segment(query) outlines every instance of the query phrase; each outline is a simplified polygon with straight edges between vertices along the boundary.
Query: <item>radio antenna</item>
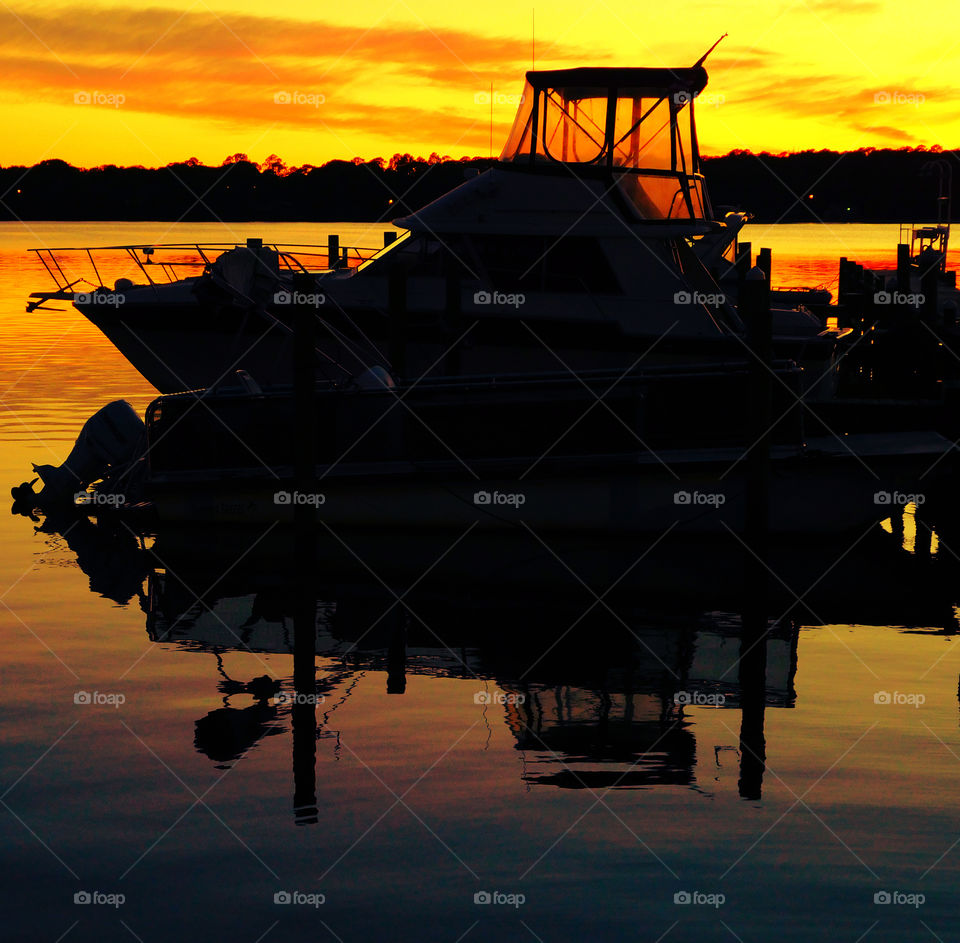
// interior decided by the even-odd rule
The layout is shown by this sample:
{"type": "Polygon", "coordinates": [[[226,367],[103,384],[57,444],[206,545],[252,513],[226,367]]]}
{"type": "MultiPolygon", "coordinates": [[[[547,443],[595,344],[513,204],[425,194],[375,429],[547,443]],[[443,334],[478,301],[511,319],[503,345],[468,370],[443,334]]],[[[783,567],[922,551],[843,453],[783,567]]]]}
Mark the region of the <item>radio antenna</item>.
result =
{"type": "Polygon", "coordinates": [[[703,65],[704,62],[713,50],[719,45],[722,40],[728,36],[728,33],[724,33],[701,57],[694,65],[693,69],[703,65]]]}

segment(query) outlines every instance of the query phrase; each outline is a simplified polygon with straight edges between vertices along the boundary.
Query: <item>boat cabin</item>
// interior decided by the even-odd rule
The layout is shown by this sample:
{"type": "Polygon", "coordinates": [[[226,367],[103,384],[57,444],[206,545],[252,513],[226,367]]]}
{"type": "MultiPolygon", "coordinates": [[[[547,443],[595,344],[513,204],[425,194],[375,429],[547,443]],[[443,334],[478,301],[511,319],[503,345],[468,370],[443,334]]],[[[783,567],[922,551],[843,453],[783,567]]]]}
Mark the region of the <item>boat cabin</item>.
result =
{"type": "Polygon", "coordinates": [[[707,84],[707,73],[701,66],[679,69],[627,68],[582,68],[528,72],[521,104],[500,159],[505,163],[537,172],[593,172],[610,177],[643,220],[703,219],[711,214],[700,170],[693,102],[707,84]]]}

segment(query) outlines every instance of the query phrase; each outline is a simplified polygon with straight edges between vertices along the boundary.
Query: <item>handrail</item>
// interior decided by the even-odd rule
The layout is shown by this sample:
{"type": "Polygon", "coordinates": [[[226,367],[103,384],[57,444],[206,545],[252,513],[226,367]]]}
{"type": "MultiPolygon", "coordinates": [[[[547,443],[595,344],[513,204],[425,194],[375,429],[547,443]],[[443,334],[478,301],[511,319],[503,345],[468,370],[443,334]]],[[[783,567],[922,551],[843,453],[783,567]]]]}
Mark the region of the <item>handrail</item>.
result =
{"type": "MultiPolygon", "coordinates": [[[[121,245],[44,247],[27,249],[38,259],[59,289],[64,291],[79,281],[100,285],[104,284],[100,269],[104,263],[102,255],[109,252],[123,253],[140,271],[149,285],[156,285],[158,281],[176,282],[183,277],[182,270],[190,268],[208,268],[221,253],[245,246],[235,242],[186,242],[182,243],[138,243],[121,245]],[[95,276],[96,284],[86,277],[71,279],[63,268],[67,263],[62,257],[69,253],[76,253],[86,257],[83,266],[95,276]],[[195,253],[198,258],[182,259],[153,259],[155,253],[195,253]],[[163,279],[154,279],[157,272],[163,272],[163,279]],[[99,254],[100,266],[93,253],[99,254]]],[[[266,243],[262,246],[276,252],[282,268],[292,272],[328,271],[333,269],[358,267],[382,251],[382,247],[358,246],[337,246],[337,260],[331,260],[329,244],[266,243]]]]}

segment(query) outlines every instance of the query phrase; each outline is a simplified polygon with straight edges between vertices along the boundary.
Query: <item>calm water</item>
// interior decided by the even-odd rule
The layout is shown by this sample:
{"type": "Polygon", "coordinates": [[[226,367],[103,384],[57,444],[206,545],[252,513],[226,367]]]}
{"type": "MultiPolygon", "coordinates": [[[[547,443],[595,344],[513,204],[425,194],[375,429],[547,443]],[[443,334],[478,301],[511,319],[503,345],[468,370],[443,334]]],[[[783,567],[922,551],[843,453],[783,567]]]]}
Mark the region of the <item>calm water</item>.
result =
{"type": "MultiPolygon", "coordinates": [[[[737,679],[739,617],[723,595],[699,592],[707,574],[691,568],[689,591],[651,602],[604,592],[646,548],[627,548],[590,592],[573,575],[602,554],[595,548],[493,547],[474,539],[324,537],[324,564],[305,587],[293,571],[288,535],[265,531],[165,533],[144,543],[85,521],[38,521],[0,516],[0,613],[4,636],[0,830],[6,862],[1,920],[3,940],[490,940],[956,940],[960,864],[960,725],[954,599],[931,599],[910,574],[881,577],[868,567],[803,623],[784,618],[767,647],[766,710],[746,709],[737,679]],[[292,705],[294,622],[316,635],[316,705],[292,705]],[[399,631],[406,631],[406,660],[398,656],[399,631]],[[677,706],[677,691],[701,703],[677,706]]],[[[29,477],[30,462],[62,462],[82,422],[105,401],[124,396],[140,411],[155,393],[75,311],[23,313],[26,292],[46,286],[44,274],[21,251],[29,246],[262,237],[305,244],[326,238],[315,225],[190,226],[46,224],[0,226],[1,472],[10,485],[29,477]]],[[[840,254],[871,262],[891,260],[898,227],[781,226],[746,236],[774,249],[775,283],[830,283],[840,254]]],[[[378,245],[381,230],[337,226],[345,243],[378,245]]],[[[825,569],[849,547],[827,553],[825,569]]]]}

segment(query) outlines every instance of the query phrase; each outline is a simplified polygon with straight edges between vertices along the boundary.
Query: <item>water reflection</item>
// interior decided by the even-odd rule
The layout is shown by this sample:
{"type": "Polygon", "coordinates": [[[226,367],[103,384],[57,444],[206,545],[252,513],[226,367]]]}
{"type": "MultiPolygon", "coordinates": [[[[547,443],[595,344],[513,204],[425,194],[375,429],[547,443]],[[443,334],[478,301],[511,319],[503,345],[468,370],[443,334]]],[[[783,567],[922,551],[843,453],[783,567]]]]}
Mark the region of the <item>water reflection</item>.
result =
{"type": "MultiPolygon", "coordinates": [[[[696,547],[669,549],[686,554],[688,591],[663,586],[664,558],[636,568],[637,548],[620,557],[612,545],[584,549],[579,545],[545,548],[512,537],[500,546],[426,536],[328,535],[305,544],[289,531],[163,530],[146,541],[124,526],[71,515],[39,521],[37,532],[61,535],[90,579],[91,590],[121,602],[139,601],[150,641],[211,657],[211,709],[195,721],[194,747],[222,769],[250,752],[265,738],[291,733],[294,822],[305,825],[317,823],[317,743],[327,740],[338,754],[337,712],[349,710],[350,695],[362,677],[380,677],[388,694],[403,695],[412,675],[476,680],[476,713],[487,725],[506,724],[521,758],[520,777],[526,786],[594,791],[683,787],[711,795],[718,772],[736,763],[740,798],[757,801],[764,794],[766,712],[795,706],[800,618],[811,607],[810,596],[772,591],[768,615],[754,609],[746,616],[710,605],[737,599],[719,562],[690,569],[696,547]],[[234,678],[227,669],[228,653],[293,656],[293,676],[275,677],[266,659],[262,673],[234,678]],[[726,713],[727,742],[697,742],[708,710],[726,713]],[[627,570],[632,577],[608,595],[602,590],[627,570]],[[728,582],[725,594],[709,574],[728,582]]],[[[835,592],[816,595],[817,611],[827,618],[882,603],[888,623],[900,621],[876,579],[856,584],[857,566],[878,573],[879,557],[858,558],[839,567],[835,592]]],[[[957,622],[946,595],[934,593],[928,598],[948,632],[957,622]]],[[[897,565],[916,576],[916,556],[903,554],[897,565]]],[[[916,618],[918,599],[907,601],[916,618]]]]}

